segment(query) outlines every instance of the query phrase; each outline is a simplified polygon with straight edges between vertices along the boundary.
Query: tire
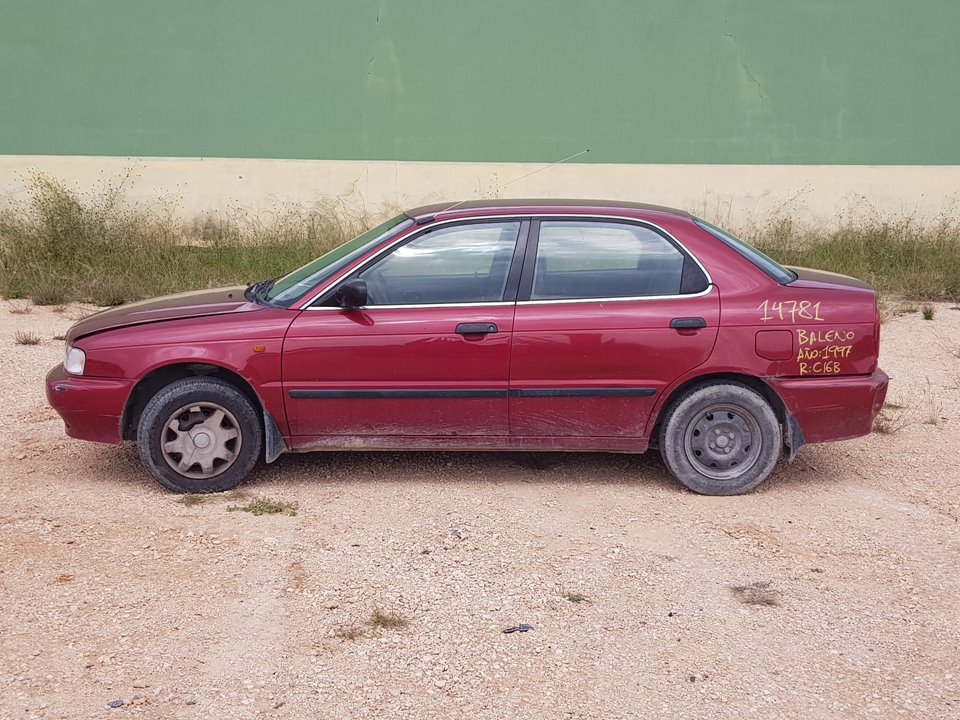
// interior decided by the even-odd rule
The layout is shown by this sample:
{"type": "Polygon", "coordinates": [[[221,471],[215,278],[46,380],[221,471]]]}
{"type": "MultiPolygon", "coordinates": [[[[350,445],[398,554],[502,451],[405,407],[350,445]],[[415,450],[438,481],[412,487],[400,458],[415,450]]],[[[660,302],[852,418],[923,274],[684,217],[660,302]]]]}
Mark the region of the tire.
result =
{"type": "Polygon", "coordinates": [[[190,377],[172,383],[156,393],[143,410],[137,432],[137,440],[143,464],[158,482],[169,489],[183,493],[199,493],[220,492],[234,488],[245,480],[260,458],[263,444],[263,432],[259,416],[250,400],[232,385],[220,379],[208,377],[190,377]]]}
{"type": "Polygon", "coordinates": [[[738,382],[708,382],[686,392],[671,405],[661,425],[660,438],[660,452],[665,463],[674,476],[690,490],[705,495],[735,495],[751,491],[767,478],[777,463],[782,447],[782,431],[778,420],[768,401],[754,390],[738,382]]]}

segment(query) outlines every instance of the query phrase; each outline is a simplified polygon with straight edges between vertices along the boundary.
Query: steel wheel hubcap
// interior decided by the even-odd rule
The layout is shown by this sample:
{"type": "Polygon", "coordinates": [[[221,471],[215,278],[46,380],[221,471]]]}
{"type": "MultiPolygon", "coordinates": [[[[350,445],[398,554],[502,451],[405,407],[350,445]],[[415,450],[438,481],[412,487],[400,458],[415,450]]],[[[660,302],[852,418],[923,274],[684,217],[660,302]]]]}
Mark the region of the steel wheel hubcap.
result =
{"type": "Polygon", "coordinates": [[[171,468],[182,476],[198,479],[212,478],[226,471],[236,461],[242,445],[242,436],[236,418],[226,409],[214,403],[200,402],[183,406],[170,415],[163,428],[161,438],[161,448],[164,459],[171,468]]]}
{"type": "Polygon", "coordinates": [[[713,479],[723,480],[734,479],[746,472],[757,462],[762,446],[762,439],[758,423],[750,412],[738,406],[722,404],[712,406],[700,411],[688,424],[684,437],[684,450],[688,460],[698,472],[713,479]]]}

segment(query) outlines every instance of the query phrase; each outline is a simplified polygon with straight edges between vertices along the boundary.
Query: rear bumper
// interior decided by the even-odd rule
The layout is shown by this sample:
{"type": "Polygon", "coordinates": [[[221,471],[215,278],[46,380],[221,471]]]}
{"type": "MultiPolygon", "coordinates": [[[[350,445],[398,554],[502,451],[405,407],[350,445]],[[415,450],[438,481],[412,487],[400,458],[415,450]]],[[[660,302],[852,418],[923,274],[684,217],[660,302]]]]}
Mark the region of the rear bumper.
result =
{"type": "Polygon", "coordinates": [[[69,437],[96,442],[118,444],[122,442],[121,418],[126,401],[136,382],[128,379],[91,378],[69,375],[61,364],[50,371],[45,379],[47,401],[58,413],[64,421],[66,433],[69,437]]]}
{"type": "Polygon", "coordinates": [[[887,392],[889,377],[878,368],[871,376],[771,379],[769,383],[783,401],[786,408],[794,417],[802,433],[803,441],[807,443],[827,442],[854,438],[866,435],[872,431],[873,421],[882,408],[887,392]]]}

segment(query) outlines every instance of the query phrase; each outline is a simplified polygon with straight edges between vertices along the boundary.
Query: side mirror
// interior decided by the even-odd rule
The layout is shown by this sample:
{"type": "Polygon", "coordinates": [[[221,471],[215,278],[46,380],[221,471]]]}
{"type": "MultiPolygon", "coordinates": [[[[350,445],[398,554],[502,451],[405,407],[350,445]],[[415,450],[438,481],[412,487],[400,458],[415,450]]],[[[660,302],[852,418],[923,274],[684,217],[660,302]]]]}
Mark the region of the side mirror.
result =
{"type": "Polygon", "coordinates": [[[365,306],[368,300],[367,285],[365,281],[361,279],[354,279],[345,283],[339,287],[334,296],[335,301],[338,305],[347,309],[356,309],[365,306]]]}

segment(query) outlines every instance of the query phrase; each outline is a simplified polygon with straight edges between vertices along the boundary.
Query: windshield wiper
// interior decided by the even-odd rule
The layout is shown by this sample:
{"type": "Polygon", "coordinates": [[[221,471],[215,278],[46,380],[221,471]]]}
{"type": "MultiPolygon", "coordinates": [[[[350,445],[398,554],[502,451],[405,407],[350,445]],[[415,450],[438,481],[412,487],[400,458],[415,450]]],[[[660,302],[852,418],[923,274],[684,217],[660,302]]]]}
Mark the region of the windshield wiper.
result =
{"type": "Polygon", "coordinates": [[[245,291],[244,295],[247,299],[253,302],[261,303],[265,303],[266,295],[275,283],[275,279],[266,279],[250,285],[245,291]]]}

